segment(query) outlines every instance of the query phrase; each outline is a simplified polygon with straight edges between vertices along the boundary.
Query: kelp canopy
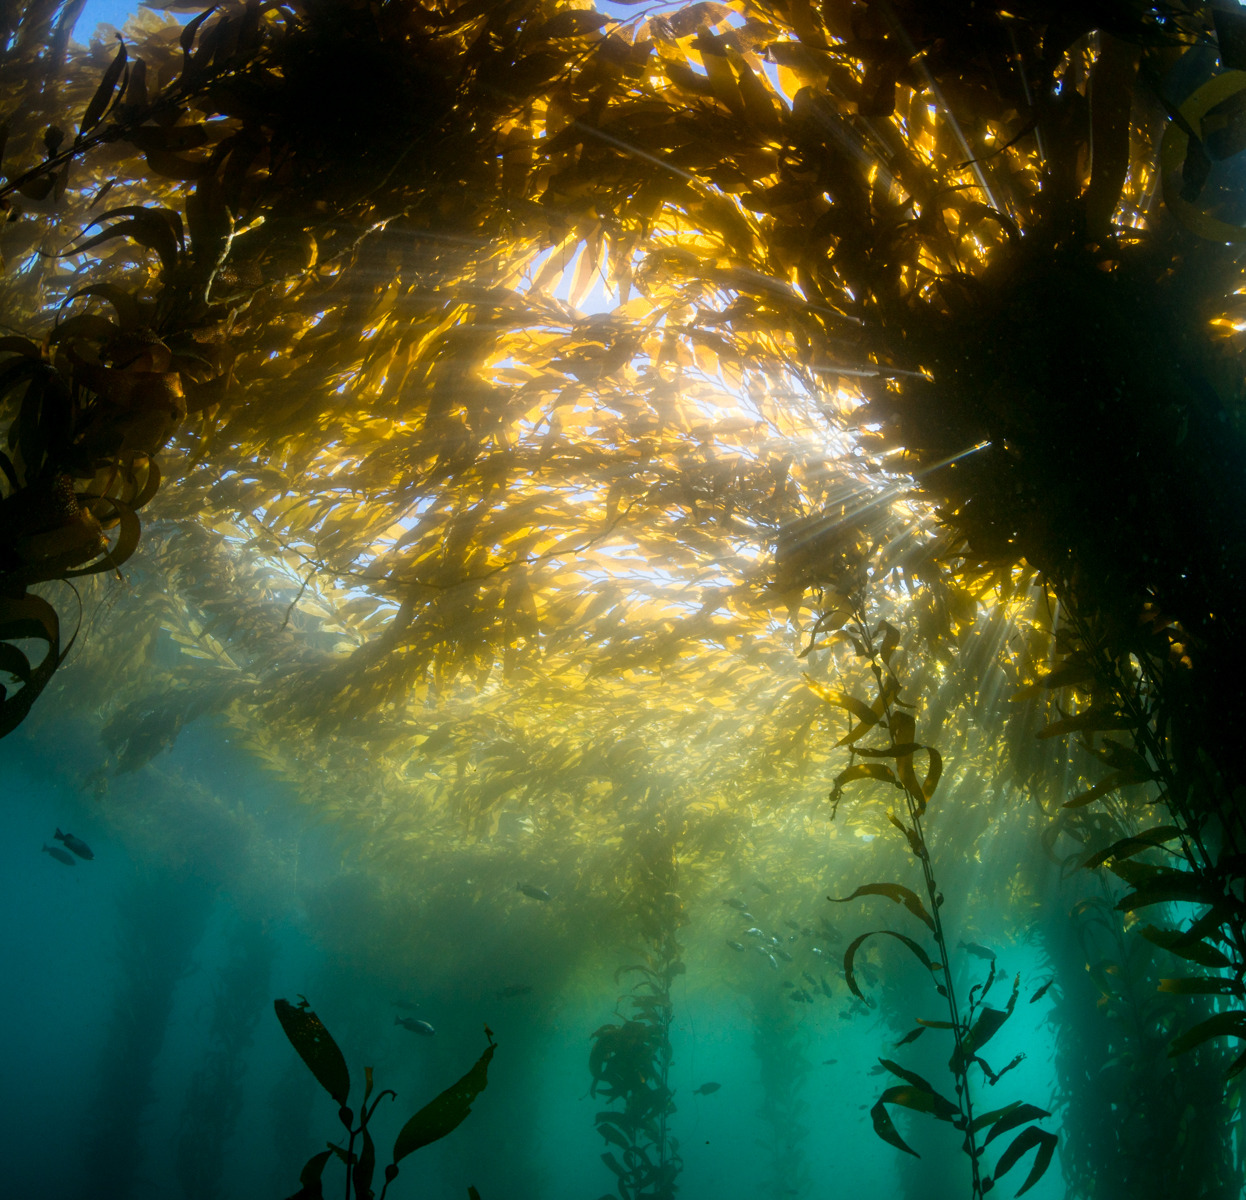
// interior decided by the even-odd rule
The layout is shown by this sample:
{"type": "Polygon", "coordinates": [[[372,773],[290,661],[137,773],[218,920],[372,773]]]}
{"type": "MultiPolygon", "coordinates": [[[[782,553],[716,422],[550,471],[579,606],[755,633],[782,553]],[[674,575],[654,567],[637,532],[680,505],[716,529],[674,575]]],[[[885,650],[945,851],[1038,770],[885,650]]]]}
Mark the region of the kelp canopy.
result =
{"type": "MultiPolygon", "coordinates": [[[[984,805],[984,779],[1009,799],[946,853],[968,860],[1007,825],[1026,860],[1078,846],[1133,887],[1125,909],[1172,900],[1200,905],[1197,926],[1152,933],[1202,951],[1219,1034],[1241,1035],[1243,820],[1236,751],[1246,712],[1246,486],[1243,468],[1240,153],[1246,145],[1246,22],[1232,5],[903,0],[738,0],[673,7],[532,0],[252,0],[215,7],[151,3],[115,42],[66,53],[77,3],[8,5],[3,20],[5,334],[1,348],[0,669],[8,673],[0,733],[82,704],[98,717],[112,772],[139,770],[194,719],[215,713],[324,816],[401,871],[460,853],[521,856],[585,899],[638,886],[627,832],[658,815],[679,850],[683,902],[764,856],[767,830],[826,830],[826,794],[844,773],[860,737],[898,731],[867,643],[885,617],[899,640],[886,651],[923,744],[938,744],[947,770],[938,803],[984,805]]],[[[885,811],[853,801],[839,823],[869,836],[888,828],[885,811]]],[[[815,886],[826,866],[813,838],[789,879],[815,886]]]]}

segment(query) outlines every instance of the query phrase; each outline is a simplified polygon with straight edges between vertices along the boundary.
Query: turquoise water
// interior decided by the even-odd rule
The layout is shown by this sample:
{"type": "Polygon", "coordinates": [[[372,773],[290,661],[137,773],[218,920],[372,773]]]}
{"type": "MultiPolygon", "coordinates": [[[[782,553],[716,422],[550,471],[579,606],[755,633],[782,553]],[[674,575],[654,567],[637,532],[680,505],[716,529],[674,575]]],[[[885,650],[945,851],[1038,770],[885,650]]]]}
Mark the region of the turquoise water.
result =
{"type": "MultiPolygon", "coordinates": [[[[472,878],[473,901],[421,911],[419,879],[406,879],[398,908],[326,828],[305,828],[293,797],[206,724],[185,732],[173,751],[134,779],[115,781],[106,799],[84,795],[74,783],[91,764],[92,747],[20,734],[0,746],[7,792],[1,902],[9,914],[0,948],[13,982],[0,999],[5,1075],[3,1126],[22,1152],[10,1167],[11,1196],[130,1198],[218,1196],[247,1200],[291,1195],[302,1163],[339,1134],[334,1105],[299,1061],[272,1012],[274,998],[306,996],[341,1046],[357,1082],[368,1064],[399,1099],[382,1103],[374,1127],[382,1159],[401,1121],[467,1070],[484,1048],[486,1022],[498,1040],[488,1085],[459,1129],[405,1161],[390,1197],[463,1197],[471,1184],[487,1199],[597,1198],[613,1186],[593,1117],[607,1105],[589,1095],[588,1055],[594,1029],[617,1020],[628,979],[614,981],[615,968],[635,961],[636,947],[569,933],[558,901],[517,903],[511,878],[472,878]],[[242,840],[197,832],[181,806],[199,784],[213,790],[248,831],[242,840]],[[131,847],[101,817],[125,790],[169,829],[140,831],[131,847]],[[96,858],[67,869],[39,850],[59,825],[90,843],[96,858]],[[125,1014],[154,998],[141,1054],[125,1014]],[[435,1025],[435,1037],[420,1038],[393,1023],[410,1013],[435,1025]],[[188,1174],[195,1150],[211,1178],[188,1174]],[[523,996],[498,996],[510,984],[531,987],[523,996]],[[272,857],[273,872],[255,868],[257,854],[272,857]],[[215,1062],[217,1090],[203,1086],[215,1062]]],[[[896,1125],[922,1158],[907,1158],[875,1137],[867,1111],[887,1085],[877,1058],[893,1057],[941,1085],[947,1052],[935,1033],[896,1049],[913,1016],[939,1017],[936,996],[900,991],[897,1016],[851,1004],[835,952],[817,960],[792,934],[793,963],[776,972],[762,955],[733,951],[721,936],[737,915],[713,896],[685,913],[679,937],[687,970],[671,988],[671,1132],[679,1141],[681,1198],[911,1196],[931,1200],[967,1195],[968,1173],[950,1127],[899,1112],[896,1125]],[[797,1004],[783,985],[814,964],[835,995],[797,1004]]],[[[1055,1109],[1050,1002],[1025,1003],[1044,973],[1039,938],[996,913],[995,945],[1026,982],[1018,1013],[990,1047],[997,1068],[1020,1051],[1028,1058],[978,1105],[994,1108],[1018,1096],[1055,1109]]],[[[783,907],[815,911],[821,896],[792,896],[780,886],[750,897],[756,920],[780,930],[783,907]]],[[[871,971],[914,985],[901,956],[884,955],[871,971]]],[[[1062,1196],[1058,1161],[1031,1196],[1062,1196]]],[[[983,976],[969,957],[959,988],[983,976]]],[[[847,931],[866,919],[836,914],[847,931]]],[[[1028,1170],[1027,1160],[1012,1175],[1014,1191],[1028,1170]]]]}

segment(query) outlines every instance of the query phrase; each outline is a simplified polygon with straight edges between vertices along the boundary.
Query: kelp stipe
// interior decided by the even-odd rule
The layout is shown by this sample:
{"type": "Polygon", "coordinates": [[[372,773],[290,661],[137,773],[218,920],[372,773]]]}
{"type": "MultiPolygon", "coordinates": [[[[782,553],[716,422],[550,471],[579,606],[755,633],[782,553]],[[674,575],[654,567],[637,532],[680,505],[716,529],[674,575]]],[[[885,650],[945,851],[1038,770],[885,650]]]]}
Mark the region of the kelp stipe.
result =
{"type": "MultiPolygon", "coordinates": [[[[372,1200],[376,1160],[375,1144],[367,1127],[383,1097],[397,1098],[390,1088],[380,1092],[368,1107],[374,1088],[373,1067],[365,1067],[365,1089],[359,1112],[359,1125],[355,1127],[355,1114],[347,1104],[351,1085],[348,1067],[338,1046],[303,996],[296,1006],[281,998],[274,1002],[275,1012],[290,1042],[321,1085],[339,1105],[338,1116],[349,1134],[346,1148],[334,1143],[308,1160],[299,1176],[302,1187],[287,1200],[324,1200],[322,1176],[329,1159],[335,1155],[347,1166],[344,1199],[372,1200]],[[355,1139],[362,1139],[361,1152],[355,1154],[355,1139]]],[[[390,1185],[399,1174],[398,1163],[411,1153],[448,1135],[467,1117],[478,1094],[487,1086],[487,1069],[497,1046],[487,1026],[488,1046],[469,1072],[414,1114],[400,1129],[394,1144],[391,1161],[385,1168],[380,1200],[384,1200],[390,1185]]]]}
{"type": "Polygon", "coordinates": [[[859,657],[868,660],[878,691],[872,702],[832,690],[807,677],[808,685],[831,705],[847,710],[857,721],[840,743],[867,761],[851,764],[836,777],[831,795],[833,820],[845,784],[865,778],[890,784],[903,794],[906,820],[889,811],[888,819],[903,835],[922,868],[928,907],[915,891],[901,884],[884,882],[861,885],[848,897],[827,899],[839,904],[864,895],[881,895],[905,907],[932,935],[937,949],[933,958],[915,938],[891,929],[870,931],[855,938],[844,953],[844,972],[850,991],[865,1002],[854,972],[855,957],[868,938],[885,935],[903,944],[928,972],[938,994],[946,1000],[948,1021],[921,1019],[900,1044],[913,1042],[930,1028],[950,1031],[955,1045],[947,1066],[955,1081],[955,1102],[948,1100],[928,1080],[888,1058],[880,1058],[881,1065],[903,1083],[886,1089],[870,1111],[873,1127],[880,1138],[907,1154],[918,1155],[899,1135],[887,1107],[893,1104],[946,1121],[965,1135],[963,1147],[971,1165],[972,1197],[979,1200],[1030,1150],[1036,1151],[1031,1171],[1016,1194],[1021,1196],[1039,1181],[1050,1164],[1058,1138],[1035,1123],[1051,1113],[1020,1101],[974,1116],[969,1067],[977,1065],[991,1086],[1021,1061],[1020,1055],[996,1072],[978,1053],[1013,1014],[1019,994],[1020,976],[1016,977],[1005,1009],[986,1006],[985,998],[998,980],[993,957],[986,980],[971,987],[966,1007],[958,1002],[952,977],[950,952],[942,920],[943,895],[936,880],[921,820],[942,776],[942,761],[937,749],[917,742],[915,717],[901,710],[900,685],[890,663],[901,639],[896,627],[882,620],[872,630],[862,601],[853,605],[853,620],[845,627],[859,657]],[[981,1158],[991,1141],[1021,1128],[997,1160],[993,1175],[983,1174],[981,1158]],[[856,743],[872,730],[885,728],[890,736],[889,747],[861,747],[856,743]],[[924,780],[918,781],[913,757],[924,751],[929,762],[924,780]],[[977,1135],[989,1129],[980,1145],[977,1135]]]}
{"type": "Polygon", "coordinates": [[[672,1200],[682,1165],[677,1139],[669,1132],[668,1119],[676,1111],[668,1079],[672,1056],[669,1032],[672,1017],[671,984],[685,970],[676,936],[682,910],[677,891],[677,869],[671,841],[663,829],[647,838],[640,848],[640,884],[632,896],[641,922],[648,962],[620,967],[615,974],[616,984],[629,976],[638,976],[629,994],[619,1001],[632,1010],[622,1024],[606,1024],[594,1031],[588,1065],[593,1078],[589,1094],[603,1096],[611,1103],[622,1100],[623,1108],[599,1111],[593,1120],[602,1137],[621,1152],[622,1162],[612,1149],[602,1153],[602,1160],[615,1176],[619,1195],[625,1200],[672,1200]]]}

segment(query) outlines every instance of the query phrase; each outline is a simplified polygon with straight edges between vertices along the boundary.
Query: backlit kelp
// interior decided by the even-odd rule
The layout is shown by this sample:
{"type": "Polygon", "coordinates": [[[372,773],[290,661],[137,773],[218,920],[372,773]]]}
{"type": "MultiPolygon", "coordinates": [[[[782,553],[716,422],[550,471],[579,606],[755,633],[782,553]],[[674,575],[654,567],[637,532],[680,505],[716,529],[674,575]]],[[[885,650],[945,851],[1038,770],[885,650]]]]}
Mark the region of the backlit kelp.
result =
{"type": "Polygon", "coordinates": [[[853,619],[844,626],[858,656],[866,661],[876,689],[871,703],[856,695],[813,686],[830,705],[848,712],[853,723],[838,744],[861,758],[836,776],[831,798],[832,814],[838,808],[845,786],[865,779],[888,784],[902,794],[902,812],[888,811],[887,819],[903,836],[921,868],[926,899],[904,884],[884,882],[859,885],[849,897],[828,897],[834,904],[880,894],[907,909],[933,938],[937,950],[933,956],[913,937],[890,928],[862,933],[849,944],[843,956],[843,971],[852,994],[865,1000],[855,974],[856,956],[869,937],[888,936],[906,948],[928,972],[935,992],[945,1000],[948,1020],[920,1018],[899,1044],[912,1043],[932,1029],[950,1031],[953,1045],[947,1069],[953,1077],[956,1100],[951,1102],[928,1080],[889,1058],[879,1058],[880,1064],[903,1082],[886,1089],[870,1111],[877,1136],[907,1154],[916,1154],[896,1129],[887,1105],[896,1105],[946,1121],[964,1135],[963,1148],[970,1161],[971,1195],[981,1198],[1032,1149],[1035,1160],[1017,1195],[1035,1186],[1050,1165],[1058,1138],[1037,1123],[1051,1113],[1021,1100],[975,1115],[975,1096],[984,1084],[991,1087],[1021,1062],[1022,1054],[995,1070],[980,1053],[1014,1012],[1020,992],[1020,975],[1015,976],[1004,1008],[987,1004],[987,997],[999,979],[995,955],[987,948],[971,945],[967,949],[990,964],[985,978],[972,985],[964,1002],[958,1000],[944,920],[945,896],[937,883],[934,864],[922,825],[941,778],[944,764],[936,748],[916,741],[916,722],[892,662],[901,634],[888,621],[871,622],[863,595],[851,598],[853,619]],[[981,1157],[994,1138],[1019,1130],[997,1157],[993,1173],[983,1174],[981,1157]],[[890,745],[883,747],[861,745],[864,738],[886,729],[890,745]],[[921,753],[928,763],[924,778],[919,781],[913,760],[921,753]]]}
{"type": "MultiPolygon", "coordinates": [[[[291,808],[335,828],[357,871],[385,881],[357,892],[359,915],[405,892],[506,925],[537,919],[573,979],[592,937],[624,947],[657,901],[636,873],[638,828],[662,825],[688,913],[765,876],[792,913],[821,896],[899,901],[936,941],[929,982],[953,988],[932,864],[958,922],[1040,910],[1043,845],[1098,873],[1121,923],[1138,1004],[1161,1003],[1175,1070],[1198,1081],[1222,1039],[1243,1040],[1243,817],[1235,751],[1243,714],[1240,231],[1241,15],[1213,5],[927,3],[922,0],[785,0],[592,9],[560,0],[230,3],[181,21],[148,9],[116,41],[68,52],[69,6],[37,3],[3,17],[5,314],[0,351],[0,734],[81,712],[101,740],[100,804],[118,777],[151,778],[189,729],[212,722],[292,789],[291,808]],[[921,887],[900,880],[875,840],[896,831],[875,805],[846,804],[828,829],[825,795],[837,775],[845,786],[901,785],[903,840],[924,867],[921,887]],[[917,734],[943,757],[938,827],[924,828],[917,734]],[[849,767],[825,731],[827,698],[862,725],[849,767]],[[890,694],[891,660],[904,652],[904,687],[890,694]],[[876,694],[857,686],[874,649],[876,694]]],[[[951,1032],[968,1037],[1010,985],[981,960],[951,1032]]],[[[1200,1116],[1230,1187],[1229,1113],[1209,1099],[1200,1116]]],[[[649,988],[701,943],[682,929],[679,955],[650,943],[649,988]]],[[[400,945],[436,946],[446,981],[475,953],[431,934],[400,945]]],[[[945,1115],[943,1090],[903,1077],[889,1092],[945,1115]]],[[[1007,1117],[1008,1145],[1049,1154],[1045,1138],[1007,1117]]],[[[356,920],[374,958],[396,944],[378,924],[356,920]]],[[[1185,1147],[1182,1119],[1161,1113],[1147,1130],[1185,1147]]],[[[741,928],[714,930],[717,955],[738,960],[741,928]]],[[[851,933],[849,981],[873,948],[851,933]]],[[[634,984],[625,1023],[653,1007],[634,984]]],[[[1154,1080],[1155,1063],[1137,1047],[1137,1079],[1154,1080]]],[[[973,1045],[952,1058],[963,1089],[973,1045]]]]}

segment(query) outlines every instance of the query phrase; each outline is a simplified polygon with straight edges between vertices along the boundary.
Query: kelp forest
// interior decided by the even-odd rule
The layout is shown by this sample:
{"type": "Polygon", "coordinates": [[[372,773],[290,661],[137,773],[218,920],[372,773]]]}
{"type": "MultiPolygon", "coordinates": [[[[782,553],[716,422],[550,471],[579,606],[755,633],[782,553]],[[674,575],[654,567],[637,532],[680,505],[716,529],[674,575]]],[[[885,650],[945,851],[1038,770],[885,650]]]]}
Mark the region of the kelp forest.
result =
{"type": "Polygon", "coordinates": [[[0,2],[0,670],[6,1195],[74,1199],[869,1200],[983,1200],[1239,1200],[1246,1187],[1246,259],[1246,9],[1233,0],[299,0],[145,1],[110,26],[83,0],[0,2]]]}

